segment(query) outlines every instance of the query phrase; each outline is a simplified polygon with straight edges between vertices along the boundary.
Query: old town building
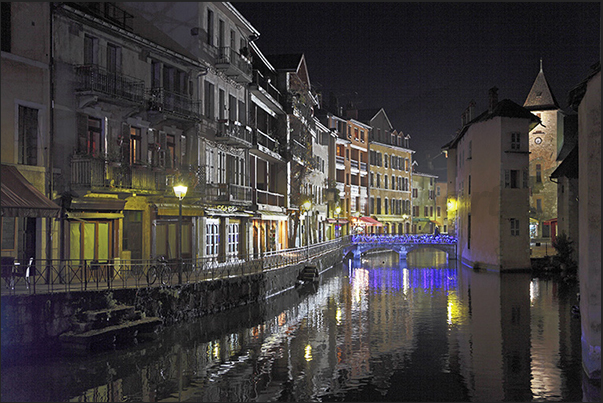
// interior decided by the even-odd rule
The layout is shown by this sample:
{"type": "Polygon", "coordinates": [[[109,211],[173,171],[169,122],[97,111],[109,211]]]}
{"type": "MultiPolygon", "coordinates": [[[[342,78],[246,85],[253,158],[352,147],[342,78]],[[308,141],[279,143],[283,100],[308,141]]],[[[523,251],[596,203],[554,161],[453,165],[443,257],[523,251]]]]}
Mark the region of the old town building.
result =
{"type": "Polygon", "coordinates": [[[58,244],[58,218],[60,207],[50,199],[56,199],[53,183],[53,169],[52,156],[54,131],[52,125],[52,102],[54,90],[51,65],[51,44],[50,3],[2,2],[1,72],[2,103],[1,108],[2,211],[2,265],[11,264],[15,261],[23,263],[32,258],[43,259],[52,256],[58,244]]]}
{"type": "Polygon", "coordinates": [[[526,109],[507,99],[498,102],[498,89],[494,86],[489,93],[489,108],[477,117],[469,119],[453,140],[442,147],[447,151],[448,165],[447,175],[449,183],[448,198],[451,205],[455,205],[448,217],[455,219],[455,229],[458,240],[457,253],[462,262],[471,267],[503,271],[530,268],[529,233],[529,155],[528,134],[541,120],[526,109]]]}
{"type": "Polygon", "coordinates": [[[412,186],[412,227],[411,231],[415,234],[430,234],[434,233],[436,224],[435,220],[436,206],[436,200],[435,193],[437,176],[417,171],[416,163],[413,167],[411,184],[412,186]]]}
{"type": "Polygon", "coordinates": [[[411,183],[412,177],[411,170],[413,150],[409,149],[410,136],[394,129],[385,111],[382,108],[378,110],[358,110],[359,119],[371,125],[371,132],[369,142],[369,198],[369,214],[378,221],[381,225],[370,227],[369,232],[392,234],[411,233],[411,183]]]}
{"type": "Polygon", "coordinates": [[[562,144],[564,115],[544,75],[541,59],[540,70],[525,101],[523,106],[541,119],[541,124],[534,127],[530,134],[529,142],[530,172],[530,214],[533,224],[532,232],[535,238],[548,238],[554,235],[557,217],[557,185],[549,180],[551,174],[558,166],[557,156],[562,144]]]}
{"type": "Polygon", "coordinates": [[[447,183],[443,181],[436,181],[435,186],[435,214],[433,220],[439,232],[440,233],[448,234],[448,222],[447,209],[448,211],[447,202],[447,183]]]}

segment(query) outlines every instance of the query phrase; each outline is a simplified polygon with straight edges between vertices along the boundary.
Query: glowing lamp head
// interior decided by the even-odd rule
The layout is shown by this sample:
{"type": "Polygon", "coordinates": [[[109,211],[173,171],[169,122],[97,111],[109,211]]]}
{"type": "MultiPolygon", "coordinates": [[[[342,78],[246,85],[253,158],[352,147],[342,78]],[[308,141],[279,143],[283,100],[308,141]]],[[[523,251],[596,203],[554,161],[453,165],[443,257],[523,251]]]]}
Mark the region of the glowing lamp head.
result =
{"type": "Polygon", "coordinates": [[[339,206],[338,205],[335,209],[335,212],[338,216],[341,212],[341,207],[339,206]]]}
{"type": "Polygon", "coordinates": [[[310,201],[309,200],[307,201],[302,204],[303,208],[307,211],[309,211],[312,205],[310,201]]]}
{"type": "Polygon", "coordinates": [[[187,190],[188,189],[187,186],[183,185],[177,185],[173,187],[173,189],[175,194],[178,199],[181,200],[186,196],[187,190]]]}
{"type": "Polygon", "coordinates": [[[450,211],[456,211],[457,207],[457,203],[456,200],[452,199],[449,199],[447,202],[447,209],[450,211]]]}

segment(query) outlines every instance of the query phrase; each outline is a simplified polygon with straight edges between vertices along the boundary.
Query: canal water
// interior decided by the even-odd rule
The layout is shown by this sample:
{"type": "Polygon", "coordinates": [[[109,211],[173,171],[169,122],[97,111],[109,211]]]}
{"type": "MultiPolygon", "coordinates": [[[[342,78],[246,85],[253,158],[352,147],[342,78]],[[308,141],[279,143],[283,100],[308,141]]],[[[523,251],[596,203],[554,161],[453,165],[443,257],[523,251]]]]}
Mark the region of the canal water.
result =
{"type": "Polygon", "coordinates": [[[400,262],[396,254],[386,252],[349,260],[323,273],[320,286],[292,289],[264,302],[165,328],[158,339],[125,349],[80,356],[50,351],[48,357],[17,360],[2,364],[1,401],[259,401],[583,401],[580,338],[580,320],[572,315],[571,306],[577,304],[578,285],[551,278],[534,278],[528,273],[498,274],[449,265],[443,252],[424,250],[410,253],[406,261],[400,262]]]}

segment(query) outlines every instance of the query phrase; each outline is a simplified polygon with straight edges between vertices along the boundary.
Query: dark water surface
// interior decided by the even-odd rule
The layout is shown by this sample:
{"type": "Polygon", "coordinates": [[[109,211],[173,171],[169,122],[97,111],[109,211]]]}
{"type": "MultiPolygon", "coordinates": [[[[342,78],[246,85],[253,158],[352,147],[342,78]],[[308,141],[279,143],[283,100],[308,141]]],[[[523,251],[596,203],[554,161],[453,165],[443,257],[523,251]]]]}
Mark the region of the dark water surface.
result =
{"type": "Polygon", "coordinates": [[[1,401],[415,401],[583,401],[580,338],[580,320],[572,316],[571,306],[577,303],[578,286],[554,279],[537,279],[526,273],[499,274],[449,266],[442,251],[413,251],[401,265],[396,254],[371,255],[359,261],[349,260],[323,274],[320,287],[289,291],[258,304],[166,328],[157,340],[126,349],[94,354],[86,357],[59,354],[53,358],[29,359],[2,365],[1,401]]]}

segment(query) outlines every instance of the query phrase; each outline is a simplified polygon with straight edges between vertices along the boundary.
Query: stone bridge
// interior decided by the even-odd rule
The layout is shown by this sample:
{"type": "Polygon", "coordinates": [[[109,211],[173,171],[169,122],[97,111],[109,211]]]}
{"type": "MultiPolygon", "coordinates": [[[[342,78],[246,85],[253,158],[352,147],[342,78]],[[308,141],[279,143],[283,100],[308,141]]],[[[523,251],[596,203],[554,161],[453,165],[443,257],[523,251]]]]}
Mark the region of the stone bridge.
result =
{"type": "Polygon", "coordinates": [[[344,249],[344,254],[353,253],[355,258],[358,258],[370,250],[391,250],[397,252],[401,260],[406,259],[408,252],[416,249],[429,247],[443,251],[447,253],[448,260],[456,260],[456,249],[457,241],[456,237],[442,234],[438,235],[425,234],[415,235],[411,234],[393,235],[351,235],[351,244],[344,249]]]}

